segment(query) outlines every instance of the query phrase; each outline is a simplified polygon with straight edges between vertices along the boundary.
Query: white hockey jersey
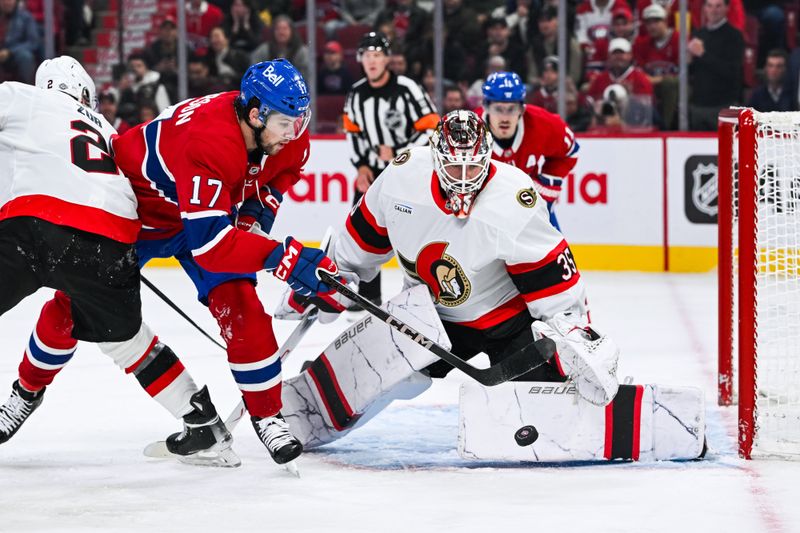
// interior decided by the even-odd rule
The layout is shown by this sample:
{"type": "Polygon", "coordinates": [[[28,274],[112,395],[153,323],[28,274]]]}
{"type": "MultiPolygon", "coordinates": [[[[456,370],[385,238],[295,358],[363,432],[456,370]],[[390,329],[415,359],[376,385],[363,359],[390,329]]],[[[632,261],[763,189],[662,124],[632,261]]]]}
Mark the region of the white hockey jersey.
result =
{"type": "Polygon", "coordinates": [[[535,318],[546,319],[559,312],[572,311],[586,315],[584,287],[570,250],[563,237],[549,222],[546,204],[531,187],[530,177],[513,166],[493,161],[485,186],[479,194],[469,217],[460,220],[445,209],[446,200],[440,189],[429,147],[418,147],[400,153],[372,185],[335,238],[332,255],[342,270],[355,272],[363,279],[373,279],[381,265],[395,255],[404,273],[406,286],[423,283],[429,287],[441,319],[479,329],[488,329],[527,309],[535,318]]]}
{"type": "Polygon", "coordinates": [[[109,151],[110,139],[116,131],[102,116],[81,105],[68,95],[56,90],[46,90],[16,82],[0,83],[0,220],[20,216],[30,216],[104,236],[123,243],[134,243],[140,227],[136,211],[136,200],[129,181],[118,169],[109,151]]]}

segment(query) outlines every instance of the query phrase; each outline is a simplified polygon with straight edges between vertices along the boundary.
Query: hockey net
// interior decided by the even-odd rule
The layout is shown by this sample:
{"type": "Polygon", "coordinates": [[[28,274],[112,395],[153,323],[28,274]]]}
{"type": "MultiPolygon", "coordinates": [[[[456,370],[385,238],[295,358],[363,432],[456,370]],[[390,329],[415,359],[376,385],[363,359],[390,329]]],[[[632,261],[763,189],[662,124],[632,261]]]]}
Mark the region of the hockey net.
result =
{"type": "Polygon", "coordinates": [[[749,109],[731,109],[721,112],[719,122],[719,401],[722,406],[738,403],[738,434],[739,454],[743,457],[770,456],[800,459],[800,113],[759,113],[749,109]]]}

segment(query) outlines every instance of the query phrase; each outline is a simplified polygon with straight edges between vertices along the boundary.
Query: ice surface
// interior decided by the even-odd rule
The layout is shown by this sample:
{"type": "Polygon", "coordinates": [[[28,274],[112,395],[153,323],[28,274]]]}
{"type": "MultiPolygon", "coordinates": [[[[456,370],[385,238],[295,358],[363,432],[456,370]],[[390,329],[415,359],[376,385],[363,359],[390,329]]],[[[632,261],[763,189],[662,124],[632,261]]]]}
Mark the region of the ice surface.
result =
{"type": "MultiPolygon", "coordinates": [[[[301,479],[295,479],[272,463],[247,422],[235,431],[235,446],[244,463],[240,469],[209,469],[144,458],[142,448],[151,441],[163,438],[180,426],[93,346],[85,343],[47,392],[43,405],[14,438],[0,448],[0,531],[346,531],[350,532],[415,531],[487,531],[695,532],[759,532],[800,531],[800,463],[776,461],[740,461],[735,454],[735,410],[716,407],[716,275],[676,275],[585,272],[595,324],[614,337],[622,349],[620,376],[633,375],[638,382],[699,386],[706,392],[711,453],[707,461],[678,463],[508,466],[467,462],[457,457],[457,388],[462,376],[456,371],[414,401],[401,402],[346,438],[300,458],[301,479]]],[[[225,415],[239,400],[223,354],[144,288],[145,318],[183,360],[198,382],[209,384],[216,405],[225,415]]],[[[5,353],[0,360],[0,398],[6,397],[33,324],[48,293],[43,290],[0,318],[0,331],[5,353]]],[[[145,274],[209,331],[217,332],[212,318],[196,300],[190,282],[179,270],[148,270],[145,274]]],[[[286,376],[296,373],[304,359],[316,356],[344,325],[316,325],[285,365],[286,376]]],[[[281,290],[272,277],[262,276],[258,288],[269,311],[281,290]]],[[[387,291],[399,289],[399,272],[389,270],[384,282],[387,291]]],[[[287,337],[295,323],[275,321],[279,341],[287,337]]]]}

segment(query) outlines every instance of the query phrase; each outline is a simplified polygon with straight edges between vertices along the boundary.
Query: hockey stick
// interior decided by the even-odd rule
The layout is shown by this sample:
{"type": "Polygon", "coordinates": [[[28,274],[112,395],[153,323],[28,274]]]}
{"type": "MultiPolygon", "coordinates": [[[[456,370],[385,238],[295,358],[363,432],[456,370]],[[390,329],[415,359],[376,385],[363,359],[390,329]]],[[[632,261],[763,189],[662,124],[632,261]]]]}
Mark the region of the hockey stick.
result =
{"type": "MultiPolygon", "coordinates": [[[[283,362],[293,350],[294,350],[311,326],[316,320],[318,314],[317,308],[313,306],[309,306],[303,315],[300,322],[279,350],[280,358],[283,362]]],[[[231,434],[239,422],[244,416],[246,409],[243,398],[224,421],[225,426],[231,434]]]]}
{"type": "Polygon", "coordinates": [[[226,347],[221,344],[205,331],[184,312],[167,296],[145,277],[142,274],[140,277],[143,284],[145,285],[160,298],[201,333],[213,343],[224,351],[226,351],[226,347]]]}
{"type": "Polygon", "coordinates": [[[500,362],[485,369],[481,369],[471,365],[432,340],[413,329],[397,318],[363,297],[346,285],[341,282],[325,270],[319,269],[317,272],[322,281],[328,284],[338,292],[351,300],[366,311],[380,319],[393,328],[485,386],[494,386],[520,376],[546,363],[554,354],[556,350],[555,344],[551,339],[545,338],[539,340],[510,355],[500,362]],[[528,348],[534,348],[535,356],[528,348]]]}

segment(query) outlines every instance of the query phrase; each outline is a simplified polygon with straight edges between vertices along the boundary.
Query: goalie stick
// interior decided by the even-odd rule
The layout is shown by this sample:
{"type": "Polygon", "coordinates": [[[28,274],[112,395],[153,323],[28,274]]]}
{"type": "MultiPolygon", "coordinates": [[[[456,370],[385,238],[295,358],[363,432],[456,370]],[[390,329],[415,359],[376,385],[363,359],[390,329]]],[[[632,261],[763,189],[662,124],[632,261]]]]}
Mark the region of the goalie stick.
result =
{"type": "Polygon", "coordinates": [[[409,326],[402,321],[363,297],[346,285],[342,283],[327,271],[318,268],[317,273],[321,280],[374,316],[380,319],[392,328],[398,331],[483,385],[488,386],[494,386],[520,376],[546,363],[554,354],[556,350],[556,345],[551,339],[543,338],[531,344],[512,354],[496,364],[484,369],[478,368],[466,362],[434,341],[426,337],[409,326]],[[534,357],[528,348],[533,348],[535,352],[534,357]]]}

